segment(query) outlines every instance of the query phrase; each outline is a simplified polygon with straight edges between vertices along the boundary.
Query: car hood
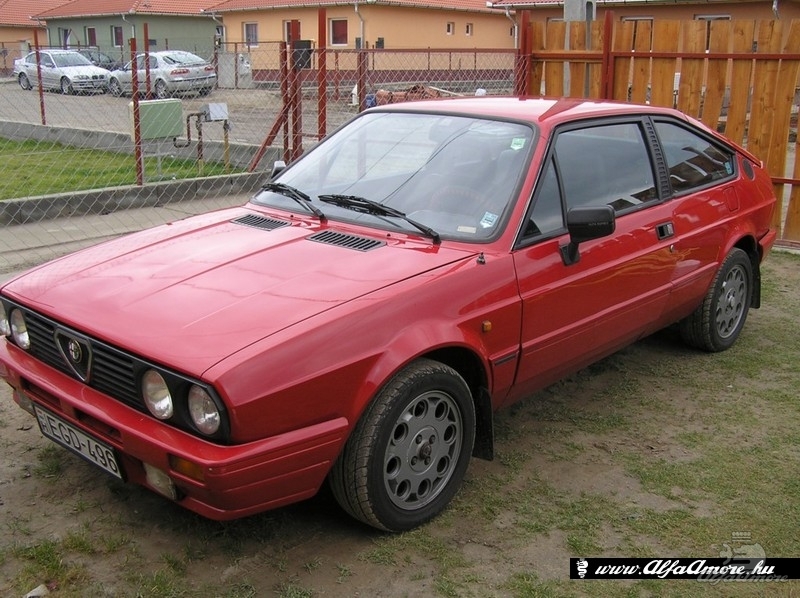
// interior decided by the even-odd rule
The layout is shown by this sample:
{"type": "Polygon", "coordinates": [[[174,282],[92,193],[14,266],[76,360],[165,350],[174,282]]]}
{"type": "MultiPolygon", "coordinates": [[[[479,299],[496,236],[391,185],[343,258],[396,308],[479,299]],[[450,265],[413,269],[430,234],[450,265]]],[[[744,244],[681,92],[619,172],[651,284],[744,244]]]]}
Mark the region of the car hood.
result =
{"type": "Polygon", "coordinates": [[[365,235],[340,232],[331,226],[288,225],[269,230],[236,222],[244,216],[258,225],[263,217],[247,210],[235,209],[199,216],[132,235],[67,256],[21,275],[3,287],[3,294],[80,331],[160,363],[197,375],[232,353],[285,328],[390,284],[474,255],[462,249],[435,245],[432,241],[388,240],[385,233],[365,235]],[[377,246],[367,251],[351,248],[370,242],[377,246]],[[311,240],[318,233],[326,233],[332,240],[311,240]]]}

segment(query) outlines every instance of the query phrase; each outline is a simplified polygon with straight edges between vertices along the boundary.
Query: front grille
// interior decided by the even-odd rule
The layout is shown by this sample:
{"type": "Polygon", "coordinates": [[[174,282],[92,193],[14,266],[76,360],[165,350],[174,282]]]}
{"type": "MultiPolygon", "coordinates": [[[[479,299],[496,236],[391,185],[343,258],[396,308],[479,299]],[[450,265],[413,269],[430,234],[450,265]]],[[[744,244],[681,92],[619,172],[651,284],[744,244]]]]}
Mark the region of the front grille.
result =
{"type": "MultiPolygon", "coordinates": [[[[32,357],[103,394],[143,413],[149,414],[141,396],[140,384],[145,371],[154,370],[162,376],[174,398],[179,398],[173,417],[163,422],[207,440],[228,443],[230,436],[230,427],[225,406],[213,387],[205,384],[201,381],[117,348],[62,324],[3,297],[2,302],[7,314],[19,309],[23,314],[30,341],[28,352],[32,357]],[[189,391],[196,385],[205,390],[216,404],[222,419],[219,431],[211,436],[200,434],[193,423],[186,404],[189,391]]],[[[50,401],[53,407],[59,408],[58,398],[43,392],[36,392],[39,397],[50,401]]],[[[80,400],[80,392],[74,398],[80,400]]]]}
{"type": "Polygon", "coordinates": [[[34,357],[74,378],[78,378],[62,354],[56,340],[57,334],[78,337],[88,342],[92,355],[91,368],[88,385],[99,391],[138,409],[143,410],[139,395],[137,380],[139,371],[147,367],[145,363],[130,355],[94,339],[88,338],[37,313],[23,309],[31,344],[30,352],[34,357]]]}

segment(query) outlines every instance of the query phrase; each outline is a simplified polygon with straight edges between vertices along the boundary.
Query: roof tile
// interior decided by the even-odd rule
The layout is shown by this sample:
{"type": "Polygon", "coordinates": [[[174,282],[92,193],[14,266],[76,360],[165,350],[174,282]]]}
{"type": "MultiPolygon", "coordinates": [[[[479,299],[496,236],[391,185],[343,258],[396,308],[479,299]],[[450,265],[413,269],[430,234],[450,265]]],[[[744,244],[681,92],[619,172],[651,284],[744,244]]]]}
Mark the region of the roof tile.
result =
{"type": "Polygon", "coordinates": [[[0,0],[0,26],[27,27],[35,27],[36,21],[31,18],[41,12],[67,3],[70,0],[0,0]]]}

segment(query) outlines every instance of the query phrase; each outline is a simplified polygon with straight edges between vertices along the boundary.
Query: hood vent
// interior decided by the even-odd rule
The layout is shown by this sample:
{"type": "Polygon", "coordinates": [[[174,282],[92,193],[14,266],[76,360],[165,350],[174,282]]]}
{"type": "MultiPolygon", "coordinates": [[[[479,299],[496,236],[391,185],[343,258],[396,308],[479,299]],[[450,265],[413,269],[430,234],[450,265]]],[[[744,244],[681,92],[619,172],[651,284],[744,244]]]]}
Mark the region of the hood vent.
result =
{"type": "Polygon", "coordinates": [[[333,245],[365,252],[376,248],[385,245],[385,242],[381,241],[333,231],[323,231],[307,237],[308,240],[333,245]]]}
{"type": "Polygon", "coordinates": [[[273,219],[253,214],[249,214],[233,220],[234,223],[266,230],[272,230],[290,225],[289,222],[273,219]]]}

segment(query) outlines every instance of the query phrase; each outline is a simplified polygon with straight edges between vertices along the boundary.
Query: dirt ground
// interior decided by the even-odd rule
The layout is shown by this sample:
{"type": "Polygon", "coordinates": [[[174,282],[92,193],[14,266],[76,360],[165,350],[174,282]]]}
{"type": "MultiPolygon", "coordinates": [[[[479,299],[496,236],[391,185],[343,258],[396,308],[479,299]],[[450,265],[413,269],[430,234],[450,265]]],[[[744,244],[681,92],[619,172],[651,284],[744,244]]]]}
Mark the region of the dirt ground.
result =
{"type": "MultiPolygon", "coordinates": [[[[120,484],[42,438],[35,420],[14,404],[7,388],[0,391],[0,596],[19,596],[41,584],[50,584],[52,596],[553,596],[596,591],[584,586],[567,585],[569,558],[584,550],[605,556],[693,556],[676,552],[704,550],[712,557],[730,538],[730,529],[713,518],[729,513],[718,492],[689,493],[681,483],[667,481],[664,488],[633,472],[637,463],[690,463],[701,456],[704,436],[718,434],[723,445],[744,430],[739,447],[754,443],[784,416],[778,411],[762,410],[757,429],[740,417],[729,427],[713,416],[712,405],[737,407],[739,400],[753,401],[763,393],[766,378],[757,372],[725,380],[712,369],[730,360],[685,349],[671,332],[665,330],[497,415],[497,459],[491,462],[472,460],[463,489],[447,512],[420,531],[391,537],[350,521],[327,491],[305,503],[225,525],[201,519],[142,489],[120,484]],[[708,540],[676,537],[668,525],[644,526],[643,520],[671,521],[689,517],[692,529],[709,524],[708,540]],[[686,383],[687,371],[700,378],[698,387],[686,383]],[[53,554],[34,553],[35,547],[50,547],[53,554]]],[[[751,311],[744,333],[735,348],[745,361],[749,352],[765,351],[767,332],[781,327],[787,300],[797,309],[800,281],[800,259],[778,253],[769,260],[764,281],[771,289],[761,310],[751,311]]],[[[774,553],[791,549],[782,539],[754,538],[774,553]]],[[[788,367],[780,379],[796,391],[800,378],[796,368],[788,367]]],[[[796,464],[800,459],[799,439],[785,457],[796,464]]],[[[626,593],[632,589],[619,582],[603,595],[626,593]]],[[[692,595],[694,589],[683,586],[680,595],[692,595]]]]}

